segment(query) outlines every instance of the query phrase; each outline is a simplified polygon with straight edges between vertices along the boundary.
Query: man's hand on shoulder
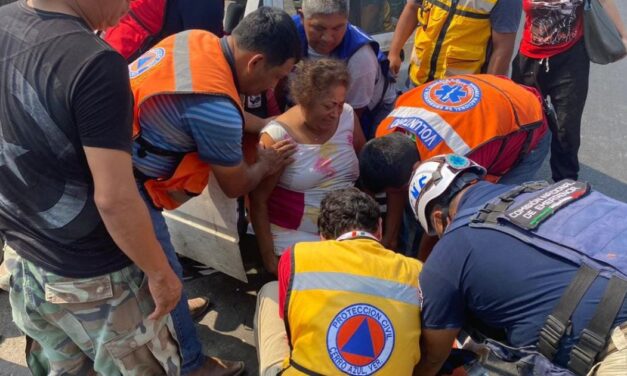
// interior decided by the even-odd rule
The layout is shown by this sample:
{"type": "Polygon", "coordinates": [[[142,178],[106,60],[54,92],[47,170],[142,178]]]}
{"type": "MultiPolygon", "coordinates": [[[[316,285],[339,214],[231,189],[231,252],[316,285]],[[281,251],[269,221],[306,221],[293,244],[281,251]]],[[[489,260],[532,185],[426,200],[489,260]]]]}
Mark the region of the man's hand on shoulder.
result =
{"type": "Polygon", "coordinates": [[[295,154],[297,146],[292,140],[282,140],[268,147],[260,143],[258,150],[258,162],[266,171],[264,175],[265,176],[273,175],[283,169],[294,161],[293,155],[295,154]]]}

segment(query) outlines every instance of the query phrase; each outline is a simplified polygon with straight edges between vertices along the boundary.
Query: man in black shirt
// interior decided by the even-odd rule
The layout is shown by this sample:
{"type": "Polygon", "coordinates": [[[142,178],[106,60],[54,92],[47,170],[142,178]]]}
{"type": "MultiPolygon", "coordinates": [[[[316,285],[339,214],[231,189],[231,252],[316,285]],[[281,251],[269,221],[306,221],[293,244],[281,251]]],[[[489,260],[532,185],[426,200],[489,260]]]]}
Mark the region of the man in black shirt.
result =
{"type": "Polygon", "coordinates": [[[138,193],[133,176],[130,157],[132,109],[126,61],[95,36],[93,31],[114,25],[128,8],[128,0],[28,0],[0,7],[0,232],[5,241],[5,253],[19,261],[10,265],[12,283],[10,297],[14,322],[23,332],[40,344],[44,351],[27,359],[32,371],[59,374],[88,374],[92,369],[101,374],[134,373],[139,364],[151,374],[178,374],[180,361],[168,313],[180,298],[181,284],[169,265],[156,238],[145,206],[138,193]]]}

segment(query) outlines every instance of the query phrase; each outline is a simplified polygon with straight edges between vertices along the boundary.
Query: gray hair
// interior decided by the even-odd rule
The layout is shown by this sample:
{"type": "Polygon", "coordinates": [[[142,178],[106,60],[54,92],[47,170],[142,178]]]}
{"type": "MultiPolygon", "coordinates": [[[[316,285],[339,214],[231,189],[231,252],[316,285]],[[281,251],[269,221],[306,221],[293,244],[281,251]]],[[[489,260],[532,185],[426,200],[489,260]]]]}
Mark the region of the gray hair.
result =
{"type": "Polygon", "coordinates": [[[326,15],[335,14],[339,13],[344,15],[348,15],[348,4],[347,0],[302,0],[302,11],[305,18],[310,18],[316,15],[326,15]]]}

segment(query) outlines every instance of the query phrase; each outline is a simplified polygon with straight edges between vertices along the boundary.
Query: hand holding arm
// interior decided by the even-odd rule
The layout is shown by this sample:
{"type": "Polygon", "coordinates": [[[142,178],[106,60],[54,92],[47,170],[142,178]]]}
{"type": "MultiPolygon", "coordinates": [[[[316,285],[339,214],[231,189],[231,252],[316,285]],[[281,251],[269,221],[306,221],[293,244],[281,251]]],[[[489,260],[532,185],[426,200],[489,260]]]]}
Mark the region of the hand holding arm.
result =
{"type": "Polygon", "coordinates": [[[291,140],[284,140],[276,143],[269,147],[260,144],[258,151],[257,160],[253,165],[249,165],[242,161],[237,166],[231,167],[212,165],[212,170],[222,190],[228,197],[235,198],[241,196],[250,192],[257,187],[261,180],[267,176],[275,174],[286,166],[293,162],[292,156],[296,151],[296,146],[291,140]]]}

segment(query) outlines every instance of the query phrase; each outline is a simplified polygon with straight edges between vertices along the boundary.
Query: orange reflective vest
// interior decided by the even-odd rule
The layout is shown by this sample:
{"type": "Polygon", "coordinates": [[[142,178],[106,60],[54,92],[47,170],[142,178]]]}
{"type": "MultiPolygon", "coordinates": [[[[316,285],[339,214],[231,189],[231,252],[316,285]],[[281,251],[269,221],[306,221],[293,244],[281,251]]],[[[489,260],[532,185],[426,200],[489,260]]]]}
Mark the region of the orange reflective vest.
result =
{"type": "Polygon", "coordinates": [[[282,375],[371,375],[410,375],[420,358],[420,317],[422,298],[418,277],[422,267],[420,262],[389,251],[376,241],[368,238],[358,238],[353,240],[298,243],[294,246],[291,260],[293,272],[284,310],[291,347],[291,356],[284,361],[282,375]]]}
{"type": "Polygon", "coordinates": [[[135,61],[129,66],[131,86],[135,101],[134,110],[133,135],[144,152],[165,155],[180,155],[180,162],[175,170],[170,176],[142,178],[144,186],[156,207],[170,210],[176,208],[190,198],[201,193],[208,183],[210,168],[208,164],[200,160],[196,152],[182,153],[169,151],[153,147],[141,139],[141,127],[142,105],[150,98],[157,95],[204,94],[228,97],[240,111],[241,120],[243,124],[243,112],[236,86],[230,66],[222,51],[219,38],[209,32],[198,30],[192,30],[176,34],[165,39],[135,61]]]}
{"type": "Polygon", "coordinates": [[[450,76],[461,74],[471,74],[480,73],[486,60],[488,47],[492,32],[490,15],[498,0],[424,0],[418,14],[418,28],[415,35],[415,44],[409,71],[410,78],[415,85],[450,76]]]}
{"type": "Polygon", "coordinates": [[[503,76],[483,75],[462,75],[434,81],[411,90],[399,97],[393,111],[378,126],[376,137],[381,137],[396,131],[401,131],[413,137],[422,161],[441,154],[455,153],[467,156],[483,145],[493,140],[506,137],[518,132],[526,132],[526,146],[521,149],[519,158],[528,153],[535,130],[541,128],[544,132],[546,125],[541,100],[533,89],[515,83],[503,76]]]}

